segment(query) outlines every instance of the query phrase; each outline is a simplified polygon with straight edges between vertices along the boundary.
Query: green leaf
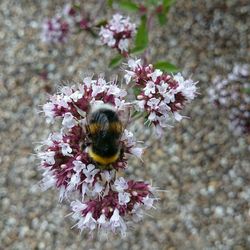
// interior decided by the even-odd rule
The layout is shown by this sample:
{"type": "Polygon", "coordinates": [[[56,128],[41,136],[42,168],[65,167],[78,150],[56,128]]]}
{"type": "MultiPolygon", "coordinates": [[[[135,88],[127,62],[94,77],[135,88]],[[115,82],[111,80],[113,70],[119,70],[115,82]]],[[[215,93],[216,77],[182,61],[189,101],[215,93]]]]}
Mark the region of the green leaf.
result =
{"type": "Polygon", "coordinates": [[[132,117],[134,121],[135,120],[139,119],[145,115],[144,112],[134,111],[131,116],[131,119],[132,117]]]}
{"type": "Polygon", "coordinates": [[[131,53],[139,53],[143,51],[147,48],[148,44],[148,37],[147,22],[147,18],[146,16],[142,16],[141,18],[141,22],[138,28],[135,39],[135,46],[131,51],[131,53]]]}
{"type": "Polygon", "coordinates": [[[141,88],[137,87],[134,87],[133,90],[135,96],[139,96],[137,95],[141,94],[141,88]]]}
{"type": "Polygon", "coordinates": [[[131,116],[131,118],[133,118],[138,117],[138,118],[142,116],[143,114],[143,113],[138,111],[134,111],[131,116]]]}
{"type": "Polygon", "coordinates": [[[242,89],[242,92],[248,94],[250,94],[250,88],[246,88],[242,89]]]}
{"type": "Polygon", "coordinates": [[[168,10],[171,5],[176,1],[174,0],[163,0],[163,4],[164,10],[168,10]]]}
{"type": "Polygon", "coordinates": [[[130,53],[135,55],[140,54],[146,49],[142,47],[134,47],[134,48],[130,50],[130,53]]]}
{"type": "Polygon", "coordinates": [[[175,73],[180,71],[176,66],[166,61],[158,61],[160,62],[156,62],[154,65],[154,67],[163,71],[167,72],[171,73],[169,72],[175,73]]]}
{"type": "Polygon", "coordinates": [[[158,20],[160,25],[162,26],[166,24],[167,20],[166,14],[162,13],[158,13],[157,16],[158,20]]]}
{"type": "Polygon", "coordinates": [[[75,3],[74,5],[73,3],[73,8],[77,9],[78,10],[82,9],[81,8],[80,3],[75,3]]]}
{"type": "Polygon", "coordinates": [[[114,68],[118,66],[121,62],[123,58],[122,55],[118,55],[112,59],[111,60],[109,64],[109,68],[114,68]]]}
{"type": "Polygon", "coordinates": [[[131,116],[131,118],[132,118],[138,115],[139,112],[138,111],[134,111],[131,116]]]}
{"type": "Polygon", "coordinates": [[[107,3],[109,7],[112,7],[113,4],[113,0],[107,0],[107,3]]]}
{"type": "Polygon", "coordinates": [[[167,20],[167,15],[169,11],[171,6],[174,2],[176,0],[163,0],[161,5],[159,5],[163,8],[162,9],[161,11],[157,13],[157,17],[160,25],[162,26],[166,24],[167,20]]]}
{"type": "Polygon", "coordinates": [[[139,6],[135,3],[131,2],[133,1],[125,0],[121,0],[123,1],[119,1],[119,3],[118,3],[120,7],[121,8],[125,10],[135,12],[139,10],[139,6]]]}
{"type": "Polygon", "coordinates": [[[87,29],[86,31],[90,33],[94,38],[97,38],[98,36],[99,35],[95,33],[93,29],[87,29]]]}
{"type": "Polygon", "coordinates": [[[107,20],[105,19],[99,21],[95,24],[96,25],[94,26],[99,28],[106,25],[107,24],[107,20]]]}
{"type": "Polygon", "coordinates": [[[152,5],[154,6],[157,5],[162,1],[158,0],[147,0],[146,4],[149,6],[152,5]]]}
{"type": "Polygon", "coordinates": [[[150,127],[152,123],[152,122],[148,120],[148,114],[144,119],[144,125],[148,127],[150,127]]]}
{"type": "Polygon", "coordinates": [[[154,6],[154,7],[162,5],[164,7],[162,8],[167,8],[171,6],[175,1],[176,0],[147,0],[146,3],[146,5],[150,6],[154,6]]]}

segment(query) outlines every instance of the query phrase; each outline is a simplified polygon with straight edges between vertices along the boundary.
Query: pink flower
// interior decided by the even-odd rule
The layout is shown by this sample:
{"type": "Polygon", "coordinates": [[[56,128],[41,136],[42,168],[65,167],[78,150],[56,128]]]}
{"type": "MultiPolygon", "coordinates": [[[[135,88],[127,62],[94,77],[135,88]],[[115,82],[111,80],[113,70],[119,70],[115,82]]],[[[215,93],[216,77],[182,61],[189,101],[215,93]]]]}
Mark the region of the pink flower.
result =
{"type": "Polygon", "coordinates": [[[47,118],[47,121],[53,123],[56,116],[57,117],[64,117],[62,123],[64,127],[69,129],[75,126],[80,119],[86,118],[86,115],[89,110],[91,104],[96,102],[107,103],[116,106],[118,110],[124,111],[125,106],[130,105],[124,101],[125,96],[126,98],[127,92],[120,88],[113,82],[107,82],[102,78],[98,78],[96,81],[89,77],[83,78],[83,83],[77,86],[67,87],[63,87],[59,93],[50,97],[50,101],[43,106],[44,112],[47,118]]]}
{"type": "Polygon", "coordinates": [[[137,107],[136,109],[141,112],[146,112],[148,121],[154,125],[156,133],[160,136],[163,132],[163,128],[167,127],[169,122],[174,120],[179,121],[184,117],[178,113],[185,107],[187,102],[193,100],[196,95],[196,84],[191,79],[185,80],[179,72],[177,75],[172,76],[159,70],[154,68],[151,64],[147,65],[142,65],[141,60],[136,60],[130,59],[128,62],[128,70],[126,70],[125,79],[127,83],[130,83],[139,89],[140,93],[136,96],[137,100],[136,102],[137,107]]]}
{"type": "Polygon", "coordinates": [[[43,42],[50,43],[62,43],[66,42],[69,34],[69,23],[61,18],[61,17],[58,16],[53,18],[45,20],[42,26],[42,32],[41,37],[43,42]]]}
{"type": "Polygon", "coordinates": [[[208,92],[211,103],[212,102],[216,105],[223,110],[227,111],[229,113],[228,118],[229,122],[228,125],[230,130],[232,130],[235,135],[240,135],[246,133],[250,133],[250,102],[249,91],[250,87],[249,78],[250,74],[249,65],[242,65],[236,64],[233,68],[231,72],[227,75],[225,79],[220,76],[215,77],[213,81],[213,85],[208,92]]]}
{"type": "Polygon", "coordinates": [[[141,159],[145,148],[137,146],[137,143],[132,132],[125,129],[121,138],[121,144],[123,149],[125,153],[131,154],[135,156],[140,159],[141,159]]]}
{"type": "Polygon", "coordinates": [[[120,192],[121,192],[128,188],[128,184],[127,183],[123,177],[118,178],[120,179],[116,179],[115,183],[114,181],[114,186],[117,191],[120,192]]]}
{"type": "Polygon", "coordinates": [[[98,224],[98,228],[106,231],[110,231],[115,233],[118,232],[123,236],[126,234],[128,222],[136,217],[143,217],[144,211],[153,208],[153,204],[156,199],[152,197],[152,192],[149,185],[143,182],[127,181],[121,177],[120,179],[115,181],[114,186],[110,188],[106,195],[96,198],[81,202],[79,201],[75,201],[71,203],[71,207],[73,212],[72,217],[78,222],[76,224],[81,231],[87,229],[93,230],[98,224]],[[118,191],[112,190],[113,188],[118,191]]]}
{"type": "Polygon", "coordinates": [[[42,27],[41,38],[43,42],[50,43],[65,43],[68,39],[69,35],[80,29],[87,30],[91,27],[90,22],[90,21],[83,11],[71,4],[67,4],[61,9],[57,10],[57,12],[55,16],[49,19],[47,19],[43,22],[42,27]]]}
{"type": "Polygon", "coordinates": [[[110,227],[113,232],[117,232],[115,231],[120,230],[122,236],[125,236],[125,232],[126,234],[127,227],[122,217],[120,216],[119,211],[117,208],[114,211],[114,212],[111,218],[110,219],[110,227]]]}
{"type": "Polygon", "coordinates": [[[101,30],[99,34],[102,42],[110,47],[115,48],[121,53],[128,52],[129,44],[129,40],[135,35],[136,29],[136,25],[130,22],[130,21],[129,17],[123,17],[123,16],[119,14],[115,14],[105,27],[101,27],[101,30]]]}
{"type": "MultiPolygon", "coordinates": [[[[95,229],[119,233],[123,236],[126,234],[128,223],[136,217],[141,218],[145,210],[153,208],[153,203],[155,199],[150,185],[141,181],[126,180],[122,177],[116,179],[116,171],[128,167],[127,156],[132,154],[141,159],[144,149],[143,147],[139,147],[133,133],[125,129],[121,136],[119,143],[120,153],[118,159],[107,167],[98,165],[88,154],[90,141],[86,133],[86,129],[88,113],[100,107],[112,106],[119,116],[123,114],[130,103],[127,103],[125,99],[127,92],[119,87],[113,82],[108,82],[102,78],[93,79],[86,76],[81,84],[70,86],[65,86],[56,94],[50,97],[49,101],[43,108],[46,117],[52,122],[58,119],[61,124],[61,128],[60,132],[50,134],[41,147],[38,156],[41,160],[40,167],[43,171],[43,178],[40,184],[42,189],[54,188],[58,190],[59,194],[59,201],[70,200],[74,197],[78,197],[78,200],[71,202],[72,217],[76,222],[75,226],[81,231],[86,230],[92,233],[95,229]]],[[[156,109],[160,108],[159,102],[152,99],[149,102],[149,107],[156,109]]]]}

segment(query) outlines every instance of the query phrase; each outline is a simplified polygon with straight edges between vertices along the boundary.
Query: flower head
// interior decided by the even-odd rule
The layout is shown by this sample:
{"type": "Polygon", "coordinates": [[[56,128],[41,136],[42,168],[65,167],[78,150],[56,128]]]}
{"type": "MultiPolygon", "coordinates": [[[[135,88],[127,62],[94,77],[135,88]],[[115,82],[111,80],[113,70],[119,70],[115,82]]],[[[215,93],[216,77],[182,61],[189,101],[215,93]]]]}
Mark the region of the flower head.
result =
{"type": "Polygon", "coordinates": [[[89,77],[86,77],[81,84],[75,85],[71,87],[63,87],[59,93],[50,97],[50,101],[43,106],[43,110],[48,122],[54,122],[55,117],[63,117],[62,124],[65,129],[70,129],[79,124],[79,122],[87,117],[87,113],[91,105],[95,103],[107,103],[117,107],[117,110],[122,112],[128,104],[124,99],[128,93],[126,91],[120,88],[113,82],[107,82],[101,77],[95,80],[89,77]]]}
{"type": "Polygon", "coordinates": [[[72,218],[77,221],[77,227],[81,230],[88,229],[92,230],[97,227],[105,231],[118,232],[123,236],[126,235],[127,227],[128,222],[136,217],[136,216],[142,218],[145,209],[152,209],[155,198],[152,197],[152,193],[149,185],[143,182],[127,181],[123,178],[115,181],[114,185],[109,187],[107,194],[97,198],[87,200],[83,202],[77,201],[73,201],[71,204],[71,208],[73,212],[72,218]]]}
{"type": "Polygon", "coordinates": [[[85,12],[72,4],[66,4],[63,8],[59,9],[54,17],[45,19],[42,25],[42,29],[41,36],[42,41],[46,43],[65,43],[68,39],[68,38],[73,32],[79,30],[79,29],[83,29],[85,30],[90,28],[90,21],[87,16],[87,15],[83,13],[85,12]]]}
{"type": "MultiPolygon", "coordinates": [[[[87,140],[86,127],[87,115],[92,105],[99,103],[106,103],[113,106],[115,110],[120,113],[124,113],[124,107],[129,104],[124,99],[127,94],[125,90],[121,89],[113,82],[106,82],[103,78],[93,79],[86,76],[81,84],[70,86],[66,86],[61,89],[58,94],[51,96],[49,102],[44,105],[43,109],[48,121],[53,122],[58,118],[61,122],[62,128],[60,133],[52,133],[44,143],[42,151],[37,154],[41,161],[41,168],[44,169],[44,177],[41,184],[45,189],[52,187],[59,189],[60,195],[60,201],[69,196],[73,192],[79,192],[83,197],[87,195],[91,197],[95,197],[99,196],[105,191],[104,186],[107,181],[107,170],[100,170],[96,163],[89,157],[87,149],[87,140]],[[116,106],[117,102],[120,105],[116,106]]],[[[129,149],[137,143],[127,146],[121,139],[120,145],[123,150],[116,162],[111,165],[113,169],[125,168],[128,164],[124,154],[129,153],[129,149]]]]}
{"type": "Polygon", "coordinates": [[[236,64],[226,78],[223,78],[220,76],[215,77],[213,81],[213,86],[209,90],[209,98],[216,106],[229,112],[228,116],[229,120],[229,124],[228,125],[235,135],[239,135],[245,133],[250,133],[250,99],[249,95],[250,83],[248,82],[250,74],[249,65],[242,65],[236,64]]]}
{"type": "Polygon", "coordinates": [[[115,14],[106,26],[102,27],[100,32],[99,34],[104,45],[105,44],[106,44],[110,47],[115,48],[121,53],[128,52],[129,44],[129,40],[135,35],[136,29],[136,25],[133,23],[131,23],[129,17],[125,17],[119,14],[115,14]]]}
{"type": "Polygon", "coordinates": [[[62,43],[66,42],[69,34],[70,29],[69,28],[69,23],[59,16],[57,16],[50,19],[46,19],[43,24],[42,27],[42,32],[41,37],[43,42],[50,43],[62,43]]]}
{"type": "Polygon", "coordinates": [[[107,168],[99,165],[89,156],[86,127],[87,116],[91,108],[95,108],[100,106],[110,106],[119,113],[124,112],[124,107],[129,104],[124,99],[127,93],[121,89],[113,82],[106,82],[103,78],[93,79],[88,77],[83,79],[83,84],[75,85],[71,87],[66,86],[61,89],[58,94],[51,96],[49,101],[43,108],[45,115],[51,123],[58,119],[61,123],[62,128],[60,133],[51,133],[38,154],[41,161],[40,167],[44,170],[41,186],[44,190],[51,188],[56,188],[59,192],[59,200],[71,200],[72,194],[78,195],[81,199],[71,202],[72,216],[76,223],[75,225],[82,231],[87,230],[91,232],[96,229],[108,232],[119,233],[123,236],[126,234],[128,222],[137,217],[142,218],[143,210],[152,208],[154,200],[151,188],[147,183],[129,180],[125,180],[123,177],[117,178],[115,172],[119,169],[123,169],[128,166],[126,155],[133,154],[141,159],[144,148],[138,147],[133,133],[125,129],[119,141],[120,154],[117,160],[109,165],[107,168]]]}
{"type": "MultiPolygon", "coordinates": [[[[42,151],[37,154],[41,161],[41,168],[44,169],[44,177],[41,184],[45,189],[52,187],[58,188],[60,195],[60,200],[70,197],[72,192],[79,193],[83,197],[100,197],[106,192],[105,185],[111,181],[118,182],[118,180],[112,180],[113,176],[110,171],[115,171],[119,169],[123,169],[127,167],[127,161],[126,154],[132,154],[141,158],[144,148],[138,147],[135,139],[132,133],[127,130],[123,132],[119,142],[120,154],[117,160],[111,164],[108,168],[100,168],[96,162],[89,156],[88,149],[88,138],[86,133],[87,117],[91,107],[103,106],[105,104],[112,105],[119,115],[125,112],[125,107],[129,104],[125,101],[126,91],[120,88],[113,82],[107,82],[104,78],[93,79],[86,76],[81,84],[70,86],[65,86],[56,94],[50,97],[49,102],[44,105],[43,110],[49,122],[60,121],[62,126],[60,133],[52,133],[44,143],[42,151]]],[[[125,203],[128,198],[125,194],[120,196],[120,201],[125,203]]]]}
{"type": "Polygon", "coordinates": [[[163,132],[163,128],[167,127],[169,121],[173,120],[180,121],[182,117],[179,112],[185,107],[186,103],[194,99],[196,95],[196,84],[190,79],[185,80],[181,74],[179,73],[173,76],[154,68],[151,64],[147,65],[142,65],[141,60],[136,60],[130,59],[128,62],[128,70],[126,70],[125,79],[127,84],[132,83],[139,91],[136,97],[137,99],[136,103],[138,111],[147,113],[147,120],[155,126],[157,135],[161,135],[163,132]]]}

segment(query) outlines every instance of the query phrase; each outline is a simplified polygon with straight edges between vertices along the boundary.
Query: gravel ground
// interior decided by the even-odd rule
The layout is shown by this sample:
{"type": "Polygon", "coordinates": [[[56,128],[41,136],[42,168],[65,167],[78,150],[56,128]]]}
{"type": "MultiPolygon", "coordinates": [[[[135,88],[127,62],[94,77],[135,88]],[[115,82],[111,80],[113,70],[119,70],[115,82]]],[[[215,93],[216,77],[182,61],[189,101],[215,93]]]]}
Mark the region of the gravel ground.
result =
{"type": "MultiPolygon", "coordinates": [[[[43,140],[49,134],[49,129],[38,112],[39,108],[46,100],[47,92],[54,91],[60,83],[79,78],[82,72],[103,72],[113,51],[99,46],[97,41],[83,34],[73,37],[66,46],[49,47],[41,43],[39,37],[39,26],[44,17],[52,15],[60,1],[19,0],[0,0],[0,98],[0,130],[1,134],[0,155],[1,170],[0,181],[0,249],[160,249],[250,249],[250,187],[249,146],[250,138],[246,136],[236,137],[227,129],[227,113],[219,111],[209,104],[206,90],[211,84],[211,80],[215,75],[228,73],[235,63],[250,63],[250,29],[250,5],[248,0],[237,0],[225,1],[217,0],[191,1],[179,0],[171,10],[168,24],[160,30],[154,31],[151,35],[153,46],[152,59],[167,59],[181,67],[187,76],[192,74],[194,79],[199,81],[200,96],[185,110],[185,114],[191,117],[167,132],[165,139],[161,142],[148,138],[150,130],[140,135],[150,146],[144,157],[145,166],[140,166],[139,162],[130,162],[138,168],[129,168],[127,174],[139,178],[152,180],[153,184],[167,191],[159,194],[160,200],[155,211],[141,223],[134,226],[125,240],[117,236],[104,237],[95,235],[91,238],[70,228],[73,222],[66,216],[69,211],[66,205],[58,204],[56,191],[51,190],[43,193],[37,188],[37,183],[41,178],[34,153],[36,142],[43,140]],[[44,81],[39,75],[44,70],[49,71],[48,80],[44,81]]],[[[96,1],[88,1],[86,8],[96,10],[96,1]]],[[[132,129],[141,131],[140,123],[135,123],[132,129]]],[[[109,76],[115,72],[109,71],[109,76]]]]}

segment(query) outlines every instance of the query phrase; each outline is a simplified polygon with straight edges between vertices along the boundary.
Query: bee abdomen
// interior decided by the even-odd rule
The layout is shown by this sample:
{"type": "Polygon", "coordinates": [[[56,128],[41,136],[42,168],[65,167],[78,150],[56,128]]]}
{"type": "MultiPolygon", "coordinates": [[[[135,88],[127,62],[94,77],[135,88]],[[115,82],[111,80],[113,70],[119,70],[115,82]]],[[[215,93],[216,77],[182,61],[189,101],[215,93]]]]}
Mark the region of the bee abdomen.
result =
{"type": "Polygon", "coordinates": [[[113,163],[119,158],[120,154],[120,150],[115,150],[114,154],[111,155],[103,154],[99,148],[98,149],[94,149],[92,146],[88,148],[88,152],[90,157],[96,162],[102,165],[108,165],[113,163]]]}
{"type": "Polygon", "coordinates": [[[106,165],[110,164],[114,162],[119,158],[120,154],[119,140],[123,130],[123,127],[116,112],[110,108],[99,108],[92,113],[90,117],[88,126],[87,127],[88,135],[92,142],[91,146],[88,149],[89,154],[92,159],[96,162],[102,165],[106,165]]]}

